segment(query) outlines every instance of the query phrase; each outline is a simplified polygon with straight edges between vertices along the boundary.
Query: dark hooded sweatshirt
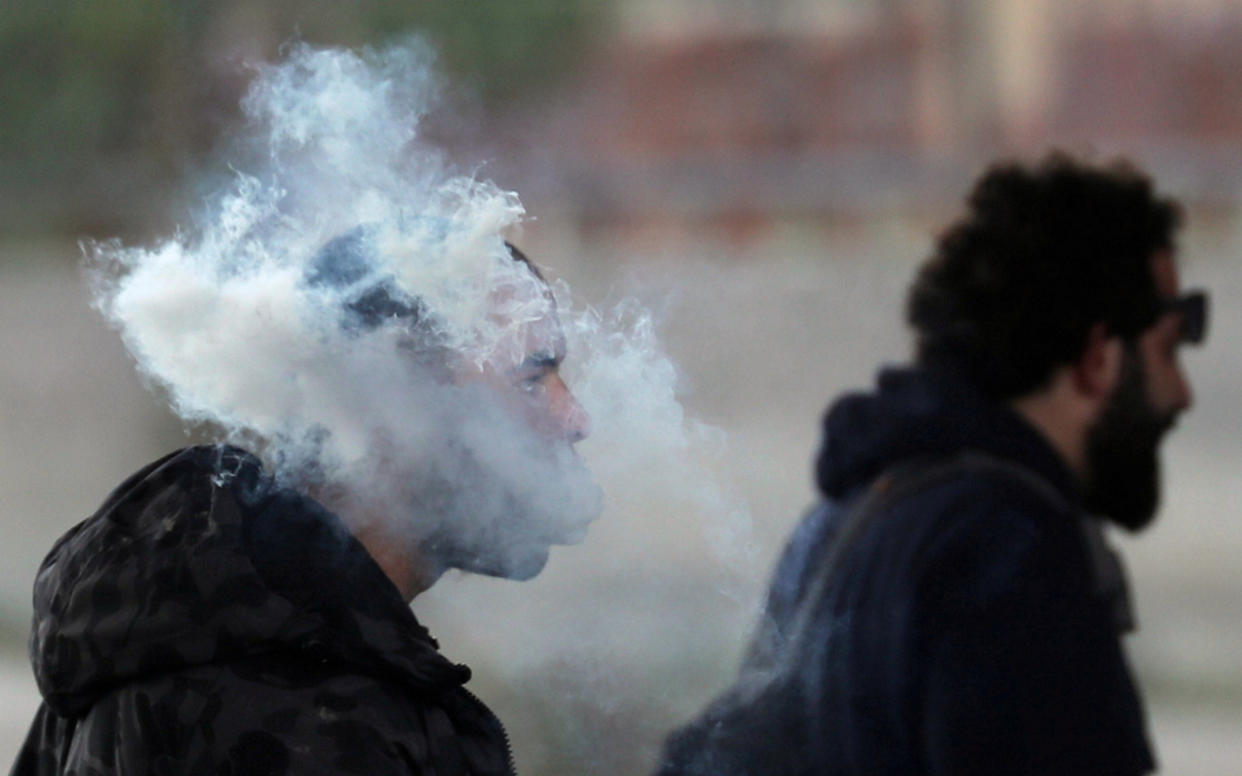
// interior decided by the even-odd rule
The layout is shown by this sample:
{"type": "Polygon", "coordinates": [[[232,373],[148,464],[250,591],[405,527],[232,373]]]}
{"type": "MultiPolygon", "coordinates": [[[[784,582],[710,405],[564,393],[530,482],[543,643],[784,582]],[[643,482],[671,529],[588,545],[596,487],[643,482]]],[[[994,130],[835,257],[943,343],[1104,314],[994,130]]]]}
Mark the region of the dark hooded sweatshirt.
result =
{"type": "Polygon", "coordinates": [[[1128,613],[1120,565],[1104,543],[1097,522],[1082,515],[1075,480],[1045,438],[1015,414],[948,376],[906,369],[882,371],[875,392],[845,395],[828,411],[816,479],[825,499],[797,528],[778,565],[759,629],[738,681],[695,722],[670,737],[660,768],[663,775],[832,774],[1131,776],[1153,769],[1141,707],[1118,639],[1128,613]]]}
{"type": "Polygon", "coordinates": [[[306,496],[278,486],[251,456],[234,447],[197,447],[177,452],[144,468],[121,485],[95,514],[68,532],[53,548],[36,577],[31,658],[44,701],[12,772],[16,776],[138,774],[353,774],[495,775],[512,773],[507,739],[496,717],[462,686],[470,671],[445,659],[390,581],[337,517],[306,496]]]}

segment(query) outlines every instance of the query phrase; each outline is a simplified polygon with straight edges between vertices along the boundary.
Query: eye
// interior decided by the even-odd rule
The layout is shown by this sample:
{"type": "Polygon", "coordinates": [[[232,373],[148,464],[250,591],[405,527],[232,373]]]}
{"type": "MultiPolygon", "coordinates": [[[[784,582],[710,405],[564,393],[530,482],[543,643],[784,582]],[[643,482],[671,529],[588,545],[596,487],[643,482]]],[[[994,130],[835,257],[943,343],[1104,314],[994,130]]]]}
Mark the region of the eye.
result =
{"type": "Polygon", "coordinates": [[[545,387],[543,374],[536,374],[524,378],[519,381],[518,386],[521,391],[530,395],[538,395],[542,393],[545,387]]]}

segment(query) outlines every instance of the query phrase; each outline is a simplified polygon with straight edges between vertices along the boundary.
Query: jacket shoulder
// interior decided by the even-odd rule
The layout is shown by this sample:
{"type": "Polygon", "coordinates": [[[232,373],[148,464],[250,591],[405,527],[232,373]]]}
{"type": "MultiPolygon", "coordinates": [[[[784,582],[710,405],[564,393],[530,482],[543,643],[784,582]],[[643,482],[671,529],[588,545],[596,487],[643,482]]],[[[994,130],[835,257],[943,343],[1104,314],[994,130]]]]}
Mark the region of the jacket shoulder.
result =
{"type": "Polygon", "coordinates": [[[895,571],[915,577],[943,573],[942,566],[969,574],[983,566],[1018,566],[1045,552],[1074,554],[1072,547],[1082,542],[1077,507],[1045,480],[1022,466],[971,453],[943,459],[914,460],[893,467],[841,502],[826,500],[808,512],[785,547],[771,586],[772,602],[796,607],[813,577],[824,574],[824,565],[832,557],[843,566],[880,564],[890,569],[886,572],[853,574],[856,579],[892,579],[895,571]]]}
{"type": "Polygon", "coordinates": [[[134,682],[101,698],[81,720],[64,720],[43,707],[13,775],[38,776],[71,772],[103,772],[165,774],[285,774],[293,776],[340,774],[374,775],[423,773],[433,746],[423,731],[434,728],[438,712],[431,697],[424,702],[376,678],[320,663],[314,656],[289,654],[227,665],[207,666],[134,682]]]}

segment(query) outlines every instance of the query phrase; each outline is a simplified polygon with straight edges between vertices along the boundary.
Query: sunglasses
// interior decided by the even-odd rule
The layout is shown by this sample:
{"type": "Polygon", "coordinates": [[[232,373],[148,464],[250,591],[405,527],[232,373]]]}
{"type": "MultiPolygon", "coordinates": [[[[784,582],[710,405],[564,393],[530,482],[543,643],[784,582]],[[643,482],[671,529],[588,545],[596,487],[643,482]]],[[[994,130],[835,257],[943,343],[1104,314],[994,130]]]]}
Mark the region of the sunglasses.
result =
{"type": "Polygon", "coordinates": [[[1207,291],[1195,289],[1178,297],[1166,301],[1162,308],[1162,313],[1175,312],[1181,316],[1181,325],[1180,340],[1185,343],[1192,344],[1200,344],[1206,339],[1209,319],[1209,299],[1207,291]]]}

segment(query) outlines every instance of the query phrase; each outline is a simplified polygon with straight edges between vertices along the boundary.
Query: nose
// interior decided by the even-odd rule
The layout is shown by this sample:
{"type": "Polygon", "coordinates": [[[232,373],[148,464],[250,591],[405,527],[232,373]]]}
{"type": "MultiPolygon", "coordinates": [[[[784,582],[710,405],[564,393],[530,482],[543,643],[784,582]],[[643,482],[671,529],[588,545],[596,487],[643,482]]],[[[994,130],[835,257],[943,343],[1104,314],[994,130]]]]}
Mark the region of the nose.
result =
{"type": "Polygon", "coordinates": [[[558,374],[553,379],[550,388],[550,408],[560,436],[572,443],[576,443],[588,437],[591,430],[591,420],[589,415],[558,374]]]}

